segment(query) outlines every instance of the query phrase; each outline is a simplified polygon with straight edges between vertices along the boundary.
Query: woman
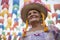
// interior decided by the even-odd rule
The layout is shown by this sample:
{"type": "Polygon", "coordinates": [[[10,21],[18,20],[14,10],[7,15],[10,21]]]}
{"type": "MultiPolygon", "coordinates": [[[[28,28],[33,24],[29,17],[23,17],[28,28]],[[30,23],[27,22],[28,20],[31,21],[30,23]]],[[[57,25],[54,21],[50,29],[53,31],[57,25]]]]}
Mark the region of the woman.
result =
{"type": "Polygon", "coordinates": [[[26,23],[26,27],[23,34],[23,38],[22,38],[23,40],[55,40],[55,38],[54,35],[52,31],[54,31],[54,30],[50,31],[50,29],[46,26],[46,24],[45,24],[44,20],[46,19],[48,13],[47,12],[46,8],[40,4],[38,3],[31,3],[23,7],[21,11],[21,17],[23,21],[24,22],[26,23]],[[27,31],[28,25],[31,25],[33,27],[29,31],[27,31]],[[27,31],[27,32],[26,32],[27,31]]]}

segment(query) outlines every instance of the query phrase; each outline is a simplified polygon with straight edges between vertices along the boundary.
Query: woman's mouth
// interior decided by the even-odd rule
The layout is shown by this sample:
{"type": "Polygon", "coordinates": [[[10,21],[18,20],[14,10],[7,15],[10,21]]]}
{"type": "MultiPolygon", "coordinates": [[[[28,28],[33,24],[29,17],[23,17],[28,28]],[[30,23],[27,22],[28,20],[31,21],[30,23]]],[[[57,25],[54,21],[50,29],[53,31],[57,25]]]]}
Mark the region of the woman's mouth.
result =
{"type": "Polygon", "coordinates": [[[32,16],[31,15],[30,19],[34,18],[38,18],[38,16],[34,16],[36,15],[32,16]]]}

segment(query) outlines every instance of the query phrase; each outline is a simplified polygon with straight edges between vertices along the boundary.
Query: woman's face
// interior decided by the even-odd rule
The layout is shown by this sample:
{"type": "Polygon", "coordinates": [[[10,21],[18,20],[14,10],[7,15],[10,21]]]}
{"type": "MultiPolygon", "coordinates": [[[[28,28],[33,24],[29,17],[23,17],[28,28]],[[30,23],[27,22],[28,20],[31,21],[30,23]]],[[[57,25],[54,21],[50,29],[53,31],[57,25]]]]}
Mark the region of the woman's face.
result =
{"type": "Polygon", "coordinates": [[[38,11],[34,10],[30,10],[28,13],[28,16],[27,16],[29,23],[38,21],[39,23],[40,19],[40,13],[38,11]]]}

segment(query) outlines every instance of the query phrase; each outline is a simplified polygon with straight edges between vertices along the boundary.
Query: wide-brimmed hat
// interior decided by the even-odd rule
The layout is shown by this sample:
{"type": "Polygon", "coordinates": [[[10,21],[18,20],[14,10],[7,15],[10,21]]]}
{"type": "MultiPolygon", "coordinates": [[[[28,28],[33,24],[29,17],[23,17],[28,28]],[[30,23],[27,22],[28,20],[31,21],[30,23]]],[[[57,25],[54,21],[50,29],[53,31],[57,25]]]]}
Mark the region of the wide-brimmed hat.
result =
{"type": "Polygon", "coordinates": [[[22,8],[21,13],[21,17],[24,23],[25,21],[26,23],[27,15],[28,11],[31,10],[36,10],[42,12],[45,16],[44,20],[45,18],[46,20],[47,15],[47,11],[45,7],[41,4],[37,3],[31,3],[26,5],[22,8]]]}

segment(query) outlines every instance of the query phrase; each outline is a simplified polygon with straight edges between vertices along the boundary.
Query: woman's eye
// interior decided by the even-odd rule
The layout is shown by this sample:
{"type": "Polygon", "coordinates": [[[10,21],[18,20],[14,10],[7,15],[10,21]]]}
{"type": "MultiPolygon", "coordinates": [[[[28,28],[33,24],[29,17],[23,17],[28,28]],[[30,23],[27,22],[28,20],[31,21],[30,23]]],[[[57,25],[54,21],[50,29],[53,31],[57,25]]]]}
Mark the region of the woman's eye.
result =
{"type": "Polygon", "coordinates": [[[36,13],[38,12],[34,12],[32,13],[36,13]]]}
{"type": "Polygon", "coordinates": [[[31,13],[28,13],[28,15],[31,15],[31,13]]]}

